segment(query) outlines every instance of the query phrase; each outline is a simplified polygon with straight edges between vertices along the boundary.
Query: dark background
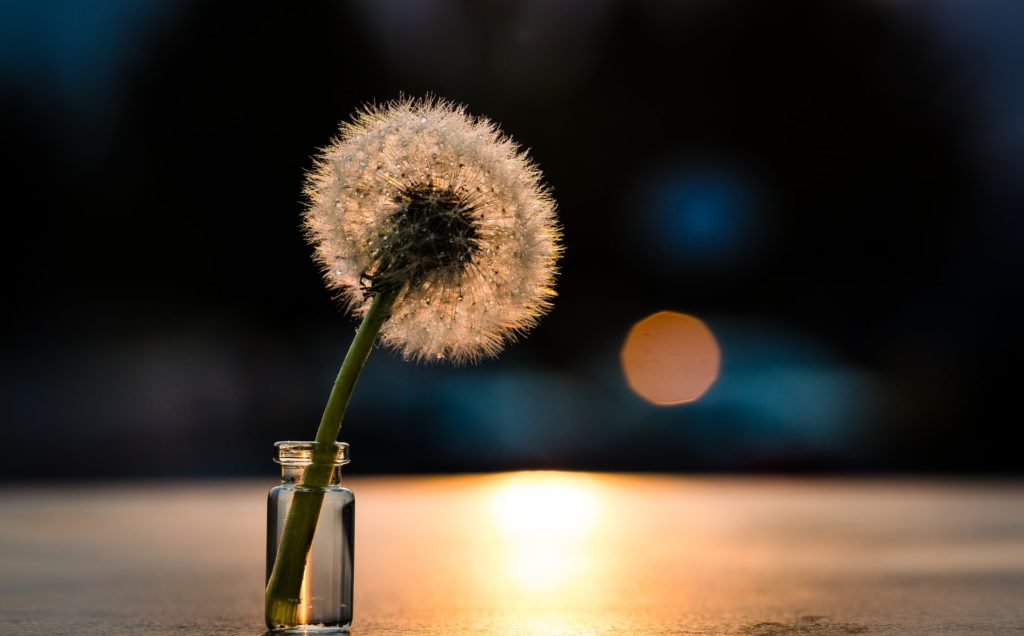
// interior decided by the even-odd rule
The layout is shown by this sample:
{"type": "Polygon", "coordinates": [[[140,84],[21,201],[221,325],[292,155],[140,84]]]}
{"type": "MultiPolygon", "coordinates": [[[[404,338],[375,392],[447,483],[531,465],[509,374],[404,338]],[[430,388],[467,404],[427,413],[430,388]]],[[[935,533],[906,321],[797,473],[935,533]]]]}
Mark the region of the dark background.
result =
{"type": "Polygon", "coordinates": [[[533,152],[558,200],[567,246],[556,307],[536,331],[495,360],[465,368],[407,364],[389,350],[372,355],[341,434],[352,443],[355,473],[554,468],[651,470],[1019,473],[1018,416],[1024,257],[1024,5],[1014,1],[658,0],[382,1],[251,4],[121,0],[94,2],[14,0],[0,8],[0,132],[4,141],[3,266],[7,299],[2,362],[2,476],[9,478],[273,474],[269,446],[278,439],[309,439],[355,326],[326,292],[299,232],[302,178],[314,152],[361,103],[434,92],[490,117],[533,152]],[[724,356],[719,380],[700,401],[675,408],[650,406],[626,387],[617,355],[630,324],[662,308],[699,315],[716,334],[724,356]]]}

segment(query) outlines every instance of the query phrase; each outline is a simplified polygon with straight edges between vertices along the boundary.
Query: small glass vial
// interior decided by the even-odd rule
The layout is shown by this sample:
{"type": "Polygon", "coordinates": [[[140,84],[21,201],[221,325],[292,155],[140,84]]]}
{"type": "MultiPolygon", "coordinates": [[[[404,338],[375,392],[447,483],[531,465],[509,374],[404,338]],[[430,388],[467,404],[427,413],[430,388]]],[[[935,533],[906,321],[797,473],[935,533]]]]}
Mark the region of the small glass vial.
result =
{"type": "Polygon", "coordinates": [[[294,624],[272,624],[268,611],[267,626],[272,632],[288,634],[335,634],[348,632],[352,621],[354,546],[354,494],[341,486],[341,467],[349,462],[348,444],[337,442],[337,454],[327,486],[312,488],[301,485],[303,474],[312,463],[314,442],[276,442],[274,460],[282,466],[282,483],[270,491],[268,499],[267,548],[266,576],[269,581],[289,511],[296,498],[322,499],[311,547],[303,575],[294,624]]]}

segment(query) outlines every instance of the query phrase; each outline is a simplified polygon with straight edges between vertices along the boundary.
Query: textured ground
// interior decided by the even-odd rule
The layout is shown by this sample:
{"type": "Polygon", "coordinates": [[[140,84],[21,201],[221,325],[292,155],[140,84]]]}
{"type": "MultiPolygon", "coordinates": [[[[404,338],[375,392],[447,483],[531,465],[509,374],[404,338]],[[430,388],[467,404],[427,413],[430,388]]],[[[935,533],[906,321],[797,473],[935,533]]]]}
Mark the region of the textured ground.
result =
{"type": "MultiPolygon", "coordinates": [[[[356,634],[753,634],[1024,634],[1024,484],[921,481],[866,481],[739,479],[532,473],[460,477],[353,479],[348,483],[357,495],[356,634]]],[[[64,488],[8,487],[0,492],[0,634],[260,635],[266,490],[272,481],[141,484],[64,488]]]]}

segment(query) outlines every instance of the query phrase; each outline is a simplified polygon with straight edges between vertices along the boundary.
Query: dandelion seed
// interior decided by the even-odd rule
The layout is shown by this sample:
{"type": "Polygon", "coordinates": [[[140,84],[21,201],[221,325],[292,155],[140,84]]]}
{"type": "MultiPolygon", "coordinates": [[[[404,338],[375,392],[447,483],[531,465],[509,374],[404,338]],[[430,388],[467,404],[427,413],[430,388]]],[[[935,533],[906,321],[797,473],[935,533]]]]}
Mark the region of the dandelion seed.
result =
{"type": "Polygon", "coordinates": [[[412,359],[463,362],[496,355],[508,341],[529,330],[550,307],[557,261],[561,251],[554,201],[541,181],[541,173],[523,151],[488,120],[468,115],[463,107],[435,99],[406,99],[362,110],[322,152],[306,182],[308,204],[304,224],[328,283],[357,315],[364,315],[376,293],[398,293],[391,316],[382,328],[381,339],[412,359]]]}

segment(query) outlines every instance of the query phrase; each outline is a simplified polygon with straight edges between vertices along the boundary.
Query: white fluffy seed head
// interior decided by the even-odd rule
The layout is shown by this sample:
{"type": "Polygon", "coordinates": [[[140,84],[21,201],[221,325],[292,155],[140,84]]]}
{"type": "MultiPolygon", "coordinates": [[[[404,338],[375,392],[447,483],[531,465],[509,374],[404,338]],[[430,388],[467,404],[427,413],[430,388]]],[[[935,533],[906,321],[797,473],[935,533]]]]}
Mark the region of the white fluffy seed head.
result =
{"type": "Polygon", "coordinates": [[[465,362],[496,355],[507,342],[530,329],[550,307],[557,261],[561,250],[555,205],[534,163],[490,121],[467,114],[464,107],[436,99],[405,99],[361,110],[351,123],[343,123],[338,137],[322,151],[307,179],[306,192],[309,202],[303,222],[327,282],[357,315],[365,314],[375,293],[395,290],[398,294],[391,316],[381,331],[382,341],[401,350],[407,359],[465,362]]]}

